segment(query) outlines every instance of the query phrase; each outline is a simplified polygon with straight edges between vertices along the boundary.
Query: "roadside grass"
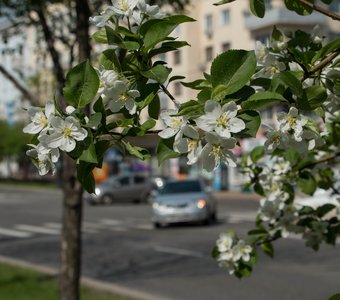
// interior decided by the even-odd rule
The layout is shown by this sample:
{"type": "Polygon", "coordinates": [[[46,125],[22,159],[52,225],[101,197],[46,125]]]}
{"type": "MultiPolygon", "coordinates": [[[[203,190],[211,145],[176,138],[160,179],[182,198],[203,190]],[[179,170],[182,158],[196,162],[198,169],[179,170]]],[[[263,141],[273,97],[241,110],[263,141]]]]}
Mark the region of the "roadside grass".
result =
{"type": "MultiPolygon", "coordinates": [[[[58,288],[57,277],[33,271],[21,267],[13,266],[6,264],[0,263],[0,300],[58,300],[58,288]]],[[[110,294],[112,293],[103,292],[92,289],[86,287],[82,287],[81,292],[81,300],[132,300],[131,298],[127,298],[123,296],[110,294]]]]}
{"type": "Polygon", "coordinates": [[[0,189],[1,187],[6,188],[33,188],[52,189],[56,189],[56,183],[50,182],[31,181],[27,181],[7,180],[0,180],[0,189]]]}

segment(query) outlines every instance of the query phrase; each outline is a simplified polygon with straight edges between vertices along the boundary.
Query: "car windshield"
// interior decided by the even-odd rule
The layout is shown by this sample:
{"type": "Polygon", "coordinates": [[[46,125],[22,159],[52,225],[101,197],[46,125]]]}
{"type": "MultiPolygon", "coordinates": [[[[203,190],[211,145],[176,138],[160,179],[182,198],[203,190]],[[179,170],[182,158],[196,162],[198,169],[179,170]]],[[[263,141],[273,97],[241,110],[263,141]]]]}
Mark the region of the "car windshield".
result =
{"type": "Polygon", "coordinates": [[[185,181],[181,182],[169,182],[165,184],[163,188],[159,190],[159,194],[170,194],[183,193],[202,192],[202,190],[201,185],[199,181],[185,181]]]}

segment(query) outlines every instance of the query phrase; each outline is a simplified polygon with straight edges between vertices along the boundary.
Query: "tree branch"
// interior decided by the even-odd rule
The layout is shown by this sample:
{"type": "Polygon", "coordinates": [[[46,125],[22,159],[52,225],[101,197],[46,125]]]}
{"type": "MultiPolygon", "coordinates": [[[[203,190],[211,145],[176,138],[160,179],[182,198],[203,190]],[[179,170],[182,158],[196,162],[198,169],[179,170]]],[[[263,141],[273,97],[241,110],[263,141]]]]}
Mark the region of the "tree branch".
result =
{"type": "Polygon", "coordinates": [[[11,74],[0,64],[0,72],[15,86],[30,103],[33,106],[37,106],[38,104],[34,97],[33,96],[24,85],[11,74]]]}
{"type": "Polygon", "coordinates": [[[161,85],[160,85],[163,91],[173,102],[178,109],[180,106],[180,104],[173,96],[163,84],[161,85]]]}
{"type": "Polygon", "coordinates": [[[326,57],[318,64],[312,68],[309,72],[310,73],[314,73],[322,69],[326,66],[334,59],[340,54],[340,51],[336,51],[326,57]]]}
{"type": "Polygon", "coordinates": [[[301,3],[309,7],[314,9],[314,10],[319,12],[320,13],[325,15],[333,19],[333,20],[340,21],[340,14],[330,11],[322,7],[312,3],[307,0],[297,0],[301,3]]]}
{"type": "Polygon", "coordinates": [[[43,4],[40,3],[35,5],[34,9],[36,12],[39,18],[42,28],[45,40],[52,59],[58,84],[58,89],[61,97],[62,93],[62,89],[64,85],[65,82],[64,71],[61,65],[60,61],[59,54],[55,47],[55,40],[49,27],[43,9],[43,4]]]}

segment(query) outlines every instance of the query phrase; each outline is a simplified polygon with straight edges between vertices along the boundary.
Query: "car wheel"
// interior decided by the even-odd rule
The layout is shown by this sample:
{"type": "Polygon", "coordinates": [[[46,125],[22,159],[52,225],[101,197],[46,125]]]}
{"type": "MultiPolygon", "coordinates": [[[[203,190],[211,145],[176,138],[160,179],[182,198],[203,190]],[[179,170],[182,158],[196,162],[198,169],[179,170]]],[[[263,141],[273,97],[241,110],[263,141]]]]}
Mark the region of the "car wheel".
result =
{"type": "Polygon", "coordinates": [[[158,222],[154,222],[153,225],[155,229],[159,229],[162,228],[162,224],[158,222]]]}
{"type": "Polygon", "coordinates": [[[102,196],[101,201],[103,204],[111,205],[113,203],[113,199],[111,195],[107,194],[106,194],[102,196]]]}

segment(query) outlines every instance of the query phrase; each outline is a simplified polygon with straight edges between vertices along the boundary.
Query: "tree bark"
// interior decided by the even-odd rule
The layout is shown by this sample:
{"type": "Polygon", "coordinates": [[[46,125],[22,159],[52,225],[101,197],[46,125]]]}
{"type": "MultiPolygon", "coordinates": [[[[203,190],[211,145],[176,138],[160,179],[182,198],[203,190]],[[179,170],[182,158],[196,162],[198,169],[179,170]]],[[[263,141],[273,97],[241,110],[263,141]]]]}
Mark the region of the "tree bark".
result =
{"type": "MultiPolygon", "coordinates": [[[[60,290],[60,300],[79,300],[80,294],[81,256],[82,252],[81,235],[82,209],[82,198],[83,190],[76,176],[76,162],[64,154],[63,169],[64,198],[63,205],[63,224],[61,250],[60,290]]],[[[78,48],[78,56],[79,62],[90,58],[91,50],[89,39],[89,26],[90,8],[87,0],[75,0],[76,6],[76,16],[77,14],[76,24],[78,48]]]]}
{"type": "Polygon", "coordinates": [[[81,239],[82,206],[82,188],[76,176],[76,162],[65,153],[63,156],[63,172],[62,176],[63,180],[63,220],[61,248],[60,286],[59,297],[60,300],[79,300],[80,294],[81,257],[82,250],[81,239]]]}

